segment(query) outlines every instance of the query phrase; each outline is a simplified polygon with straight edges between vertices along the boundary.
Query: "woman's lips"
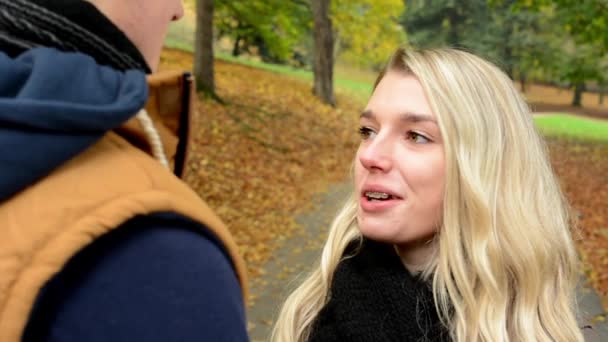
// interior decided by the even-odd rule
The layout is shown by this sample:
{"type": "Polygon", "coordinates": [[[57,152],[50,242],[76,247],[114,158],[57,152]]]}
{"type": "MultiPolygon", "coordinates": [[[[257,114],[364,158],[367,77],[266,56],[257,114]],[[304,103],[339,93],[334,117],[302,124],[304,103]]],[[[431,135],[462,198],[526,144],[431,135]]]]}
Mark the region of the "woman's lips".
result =
{"type": "Polygon", "coordinates": [[[388,199],[384,200],[375,200],[369,198],[363,194],[360,198],[360,205],[363,210],[367,212],[378,212],[386,210],[395,206],[399,204],[403,200],[394,196],[388,199]]]}

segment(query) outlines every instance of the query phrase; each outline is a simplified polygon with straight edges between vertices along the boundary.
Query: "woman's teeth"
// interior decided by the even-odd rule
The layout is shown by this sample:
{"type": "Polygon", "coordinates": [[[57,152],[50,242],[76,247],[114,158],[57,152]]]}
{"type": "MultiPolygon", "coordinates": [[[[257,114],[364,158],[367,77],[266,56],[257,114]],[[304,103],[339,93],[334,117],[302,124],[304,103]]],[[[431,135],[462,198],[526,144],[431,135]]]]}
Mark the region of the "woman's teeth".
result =
{"type": "Polygon", "coordinates": [[[369,192],[365,192],[365,196],[366,196],[368,200],[386,200],[392,198],[392,195],[390,195],[386,193],[381,192],[377,192],[367,191],[369,192]]]}

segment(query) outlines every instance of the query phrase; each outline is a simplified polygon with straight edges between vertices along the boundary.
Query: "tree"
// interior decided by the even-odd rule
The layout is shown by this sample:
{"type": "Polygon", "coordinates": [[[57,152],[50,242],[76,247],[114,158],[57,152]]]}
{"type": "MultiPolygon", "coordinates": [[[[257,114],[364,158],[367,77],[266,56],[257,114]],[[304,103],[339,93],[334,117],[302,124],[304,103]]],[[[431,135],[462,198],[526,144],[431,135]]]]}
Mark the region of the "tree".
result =
{"type": "Polygon", "coordinates": [[[303,38],[309,34],[312,27],[312,18],[310,6],[307,1],[261,0],[240,1],[228,0],[216,0],[216,25],[219,35],[229,37],[233,43],[232,54],[237,57],[243,51],[253,53],[252,48],[256,48],[263,61],[277,63],[283,63],[292,57],[294,48],[303,38]]]}
{"type": "Polygon", "coordinates": [[[591,81],[595,81],[600,85],[603,81],[601,66],[599,62],[602,57],[597,55],[598,47],[590,44],[584,45],[579,45],[572,41],[562,47],[561,53],[555,56],[555,65],[556,75],[558,79],[568,84],[573,88],[574,92],[571,104],[578,107],[582,106],[582,95],[587,89],[587,82],[591,81]]]}
{"type": "Polygon", "coordinates": [[[490,47],[503,47],[497,49],[496,58],[510,77],[514,79],[518,78],[520,82],[522,91],[525,92],[526,82],[530,77],[541,79],[549,73],[551,63],[555,54],[553,49],[559,39],[554,33],[553,28],[554,22],[549,14],[527,10],[513,10],[517,4],[517,0],[508,0],[490,7],[491,18],[488,29],[491,37],[488,42],[490,47]]]}
{"type": "Polygon", "coordinates": [[[546,45],[539,31],[539,15],[528,11],[515,12],[511,9],[517,0],[506,0],[489,5],[487,0],[474,0],[463,2],[451,0],[441,0],[430,2],[418,0],[409,2],[402,18],[402,24],[407,31],[410,43],[416,46],[425,47],[434,47],[447,46],[464,48],[496,63],[512,78],[517,74],[524,83],[529,72],[528,66],[536,62],[537,56],[543,56],[542,46],[546,45]]]}
{"type": "Polygon", "coordinates": [[[214,72],[213,37],[213,24],[214,0],[198,0],[196,8],[196,23],[195,46],[195,51],[194,70],[196,81],[197,90],[217,98],[215,91],[214,72]]]}
{"type": "Polygon", "coordinates": [[[331,20],[329,16],[330,0],[312,0],[312,4],[314,23],[314,82],[313,93],[325,103],[335,107],[336,104],[333,87],[334,48],[334,41],[331,20]]]}
{"type": "MultiPolygon", "coordinates": [[[[478,28],[487,26],[489,19],[486,0],[472,0],[468,1],[446,0],[428,1],[415,0],[407,2],[406,9],[402,17],[401,22],[408,35],[409,43],[421,47],[437,47],[441,46],[462,47],[474,47],[482,41],[481,36],[485,31],[478,28]]],[[[477,48],[473,50],[481,50],[477,48]]]]}
{"type": "Polygon", "coordinates": [[[562,75],[574,88],[574,93],[572,101],[573,106],[581,106],[582,93],[587,90],[587,82],[594,81],[601,85],[603,80],[602,60],[608,50],[608,3],[604,0],[575,1],[569,0],[558,0],[553,4],[556,14],[565,30],[570,36],[575,46],[575,52],[566,56],[567,60],[562,71],[562,75]]]}
{"type": "MultiPolygon", "coordinates": [[[[603,53],[608,52],[608,11],[608,2],[603,0],[517,0],[518,8],[527,8],[535,10],[541,10],[544,8],[551,8],[561,20],[564,27],[578,43],[589,43],[595,45],[603,53]]],[[[505,0],[490,0],[493,2],[500,2],[505,0]]]]}
{"type": "MultiPolygon", "coordinates": [[[[518,0],[513,8],[515,12],[525,9],[543,13],[550,16],[554,24],[552,28],[553,35],[561,37],[560,47],[554,48],[553,60],[559,62],[553,63],[555,77],[559,80],[568,84],[574,88],[574,95],[571,103],[575,106],[581,106],[582,93],[587,89],[587,82],[594,81],[598,83],[601,88],[604,81],[606,72],[601,65],[608,49],[608,4],[605,0],[518,0]]],[[[494,3],[501,3],[505,0],[490,0],[494,3]]]]}
{"type": "Polygon", "coordinates": [[[336,55],[340,60],[352,65],[379,70],[384,64],[389,56],[396,48],[406,42],[405,32],[398,22],[405,8],[403,0],[333,0],[331,4],[331,17],[334,29],[336,44],[336,55]]]}

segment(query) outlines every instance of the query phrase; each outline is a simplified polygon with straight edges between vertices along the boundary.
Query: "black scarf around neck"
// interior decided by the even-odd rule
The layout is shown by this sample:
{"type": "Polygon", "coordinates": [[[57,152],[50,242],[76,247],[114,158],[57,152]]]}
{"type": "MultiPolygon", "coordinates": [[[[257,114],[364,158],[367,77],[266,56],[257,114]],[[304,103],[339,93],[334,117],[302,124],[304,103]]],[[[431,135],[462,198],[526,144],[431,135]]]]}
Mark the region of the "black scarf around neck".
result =
{"type": "Polygon", "coordinates": [[[94,58],[99,64],[109,66],[119,70],[139,69],[149,73],[150,69],[140,52],[123,32],[119,29],[92,4],[83,0],[0,0],[0,50],[13,57],[29,49],[37,47],[52,47],[63,51],[84,53],[94,58]]]}
{"type": "Polygon", "coordinates": [[[430,286],[417,277],[411,275],[403,265],[399,257],[391,246],[365,239],[361,250],[353,257],[342,261],[335,271],[331,287],[329,301],[319,314],[311,330],[309,342],[351,341],[355,342],[392,341],[449,341],[447,332],[440,322],[434,304],[430,286]]]}

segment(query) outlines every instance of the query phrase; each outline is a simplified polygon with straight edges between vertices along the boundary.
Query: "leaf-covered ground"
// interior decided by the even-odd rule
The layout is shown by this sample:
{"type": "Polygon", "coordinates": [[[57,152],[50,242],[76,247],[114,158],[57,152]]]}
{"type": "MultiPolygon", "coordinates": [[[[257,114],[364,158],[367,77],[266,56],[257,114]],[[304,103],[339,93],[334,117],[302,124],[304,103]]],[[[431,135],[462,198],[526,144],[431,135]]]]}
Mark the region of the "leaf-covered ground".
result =
{"type": "MultiPolygon", "coordinates": [[[[297,229],[293,218],[308,207],[312,195],[332,183],[342,181],[347,177],[358,139],[356,132],[358,115],[365,100],[338,97],[339,109],[321,105],[312,95],[309,83],[280,75],[240,65],[217,61],[215,66],[218,94],[228,105],[221,105],[212,100],[200,98],[197,105],[198,120],[192,162],[186,179],[229,226],[246,260],[252,281],[259,281],[264,272],[262,267],[276,248],[297,229]]],[[[576,239],[584,264],[583,270],[602,297],[604,307],[608,309],[608,144],[595,144],[549,139],[549,145],[553,163],[568,199],[579,214],[579,233],[576,239]]],[[[162,58],[162,68],[192,70],[192,58],[190,54],[173,50],[164,50],[162,58]]]]}
{"type": "Polygon", "coordinates": [[[553,166],[559,176],[562,188],[566,195],[578,218],[578,229],[574,236],[583,262],[583,270],[593,286],[599,293],[602,299],[604,308],[608,311],[608,144],[570,141],[549,139],[549,145],[553,166]]]}
{"type": "MultiPolygon", "coordinates": [[[[222,105],[212,100],[200,97],[197,107],[198,117],[193,156],[187,180],[225,222],[231,230],[247,263],[250,276],[255,280],[263,271],[261,267],[281,241],[290,236],[296,227],[293,218],[307,206],[313,194],[323,189],[330,183],[343,180],[347,176],[358,140],[356,130],[361,105],[342,97],[337,98],[341,106],[337,109],[320,104],[311,94],[310,85],[305,82],[245,66],[218,61],[215,66],[218,95],[228,104],[222,105]]],[[[162,68],[179,68],[191,70],[192,56],[178,51],[168,50],[163,53],[162,68]]]]}

